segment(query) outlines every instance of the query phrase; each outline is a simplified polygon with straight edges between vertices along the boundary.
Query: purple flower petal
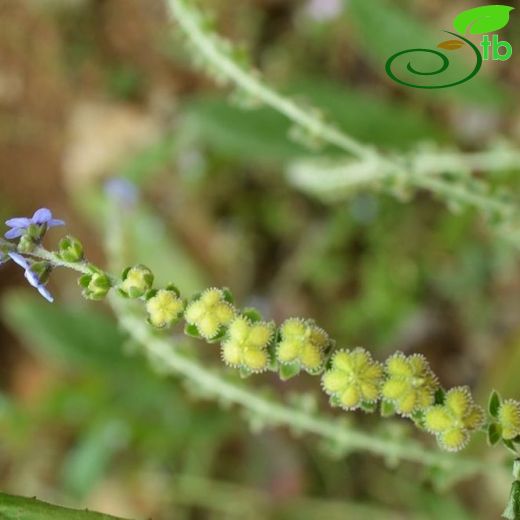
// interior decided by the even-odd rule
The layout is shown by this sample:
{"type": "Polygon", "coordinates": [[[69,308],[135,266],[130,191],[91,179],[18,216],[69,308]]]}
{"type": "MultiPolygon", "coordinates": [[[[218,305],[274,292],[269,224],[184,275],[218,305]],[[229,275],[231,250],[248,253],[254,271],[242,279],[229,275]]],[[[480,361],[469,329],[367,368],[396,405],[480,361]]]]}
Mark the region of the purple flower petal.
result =
{"type": "Polygon", "coordinates": [[[18,217],[20,218],[12,218],[6,221],[5,222],[6,225],[13,228],[23,228],[28,227],[31,223],[31,219],[23,217],[18,217]]]}
{"type": "Polygon", "coordinates": [[[48,302],[53,303],[54,299],[50,292],[42,285],[37,287],[38,291],[48,302]]]}
{"type": "Polygon", "coordinates": [[[52,219],[52,214],[50,210],[46,208],[39,208],[34,214],[31,220],[33,224],[42,224],[46,223],[50,220],[52,219]]]}
{"type": "Polygon", "coordinates": [[[59,226],[64,226],[65,224],[66,223],[62,220],[58,219],[50,219],[47,224],[48,228],[59,226]]]}
{"type": "Polygon", "coordinates": [[[38,289],[41,285],[41,283],[37,275],[32,271],[31,271],[30,268],[26,269],[24,275],[27,280],[31,286],[38,289]]]}
{"type": "Polygon", "coordinates": [[[5,233],[4,237],[7,239],[12,239],[17,238],[23,235],[25,230],[21,228],[13,228],[5,233]]]}
{"type": "Polygon", "coordinates": [[[20,266],[25,269],[29,269],[29,264],[27,260],[21,255],[17,253],[11,252],[7,253],[11,259],[20,266]]]}

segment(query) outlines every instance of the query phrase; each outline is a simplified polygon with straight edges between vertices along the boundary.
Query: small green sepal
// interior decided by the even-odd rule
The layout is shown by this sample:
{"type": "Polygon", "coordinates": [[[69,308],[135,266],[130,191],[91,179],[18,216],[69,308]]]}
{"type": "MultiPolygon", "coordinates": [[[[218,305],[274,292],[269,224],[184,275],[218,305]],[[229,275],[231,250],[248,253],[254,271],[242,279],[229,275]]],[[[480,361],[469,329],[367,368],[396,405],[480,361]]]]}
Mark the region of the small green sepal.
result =
{"type": "Polygon", "coordinates": [[[222,287],[223,298],[225,301],[232,305],[234,304],[234,298],[229,288],[225,287],[223,289],[222,287]]]}
{"type": "Polygon", "coordinates": [[[501,427],[496,423],[491,423],[488,425],[487,432],[487,441],[489,445],[490,446],[494,446],[500,442],[502,435],[501,427]]]}
{"type": "Polygon", "coordinates": [[[396,411],[395,406],[391,401],[386,400],[382,400],[381,405],[381,416],[386,418],[395,415],[396,411]]]}
{"type": "Polygon", "coordinates": [[[192,324],[186,324],[184,328],[184,333],[189,336],[195,338],[201,338],[201,336],[198,329],[196,325],[192,324]]]}
{"type": "Polygon", "coordinates": [[[301,367],[300,369],[300,364],[296,362],[297,363],[280,364],[279,373],[280,377],[284,382],[296,376],[300,373],[301,367]]]}
{"type": "Polygon", "coordinates": [[[63,238],[62,238],[59,244],[59,249],[58,254],[61,259],[67,262],[76,263],[82,261],[84,258],[84,251],[82,243],[76,238],[69,235],[63,238]]]}
{"type": "Polygon", "coordinates": [[[250,307],[251,308],[246,308],[242,310],[241,314],[247,317],[250,321],[254,323],[257,322],[262,321],[262,316],[258,310],[254,308],[250,307]]]}
{"type": "Polygon", "coordinates": [[[516,480],[512,484],[509,499],[506,508],[502,514],[502,517],[508,520],[520,520],[520,481],[516,480]]]}
{"type": "Polygon", "coordinates": [[[360,407],[363,411],[367,413],[374,413],[377,407],[377,402],[371,402],[363,401],[362,403],[361,401],[360,407]]]}
{"type": "Polygon", "coordinates": [[[490,415],[494,418],[498,418],[498,414],[501,404],[501,400],[500,396],[496,390],[493,390],[490,396],[488,403],[488,411],[490,415]]]}

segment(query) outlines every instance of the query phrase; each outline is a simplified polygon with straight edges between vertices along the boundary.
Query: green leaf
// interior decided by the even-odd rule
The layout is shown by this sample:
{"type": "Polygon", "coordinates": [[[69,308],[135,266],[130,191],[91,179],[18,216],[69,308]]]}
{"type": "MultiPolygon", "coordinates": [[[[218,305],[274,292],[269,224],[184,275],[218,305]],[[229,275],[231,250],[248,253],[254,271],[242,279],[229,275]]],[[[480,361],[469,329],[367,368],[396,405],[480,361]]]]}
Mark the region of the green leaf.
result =
{"type": "Polygon", "coordinates": [[[505,5],[489,5],[466,10],[458,14],[453,23],[456,30],[462,34],[482,34],[496,31],[506,26],[509,22],[510,12],[515,8],[505,5]]]}
{"type": "Polygon", "coordinates": [[[85,307],[73,306],[48,305],[36,295],[27,291],[11,291],[2,298],[3,317],[11,329],[42,358],[67,366],[72,366],[80,369],[91,368],[112,371],[117,367],[117,373],[123,375],[123,371],[127,374],[129,369],[135,368],[137,361],[124,355],[121,348],[125,337],[108,317],[101,313],[85,307]]]}
{"type": "Polygon", "coordinates": [[[502,514],[502,517],[511,520],[516,520],[520,519],[520,481],[515,480],[512,484],[509,500],[505,510],[502,514]]]}
{"type": "Polygon", "coordinates": [[[81,498],[87,495],[97,482],[101,481],[105,474],[108,466],[116,453],[124,447],[128,439],[127,426],[122,422],[114,419],[95,424],[81,435],[76,444],[68,454],[65,460],[61,475],[64,487],[77,497],[81,498]]]}
{"type": "Polygon", "coordinates": [[[495,423],[491,423],[488,427],[487,432],[487,439],[490,446],[493,446],[497,444],[501,439],[501,429],[499,425],[495,423]]]}
{"type": "Polygon", "coordinates": [[[100,520],[122,520],[121,518],[94,512],[71,509],[53,505],[45,502],[40,501],[35,498],[30,498],[8,495],[4,493],[0,493],[0,518],[3,520],[100,520]]]}
{"type": "Polygon", "coordinates": [[[495,418],[498,416],[498,412],[501,404],[501,400],[500,396],[496,390],[493,390],[490,396],[488,404],[488,411],[491,416],[495,418]]]}

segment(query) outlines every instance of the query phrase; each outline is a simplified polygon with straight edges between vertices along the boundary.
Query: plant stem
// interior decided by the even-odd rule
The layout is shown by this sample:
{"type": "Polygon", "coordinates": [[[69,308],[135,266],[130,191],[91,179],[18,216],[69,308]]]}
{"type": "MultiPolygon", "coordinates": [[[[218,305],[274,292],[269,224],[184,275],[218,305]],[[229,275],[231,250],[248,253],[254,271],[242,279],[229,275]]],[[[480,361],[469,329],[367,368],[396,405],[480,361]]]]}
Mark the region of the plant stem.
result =
{"type": "Polygon", "coordinates": [[[326,141],[360,158],[372,156],[374,152],[371,148],[361,143],[330,125],[313,116],[309,111],[302,108],[292,101],[280,95],[257,79],[238,65],[229,57],[222,53],[206,35],[200,25],[197,11],[189,7],[188,3],[183,0],[168,0],[167,4],[171,12],[192,42],[207,60],[215,66],[237,85],[253,96],[261,100],[314,135],[318,135],[326,141]]]}
{"type": "MultiPolygon", "coordinates": [[[[166,0],[170,13],[177,21],[181,29],[203,58],[235,85],[245,92],[281,113],[314,136],[345,151],[360,160],[359,165],[367,182],[393,178],[406,185],[421,189],[426,189],[441,196],[449,202],[464,203],[477,208],[483,212],[497,211],[508,218],[515,210],[514,206],[498,201],[494,197],[480,193],[464,183],[464,178],[455,183],[438,177],[433,180],[427,175],[439,175],[447,172],[446,166],[459,168],[467,166],[470,170],[495,164],[495,154],[445,154],[443,161],[436,162],[431,160],[431,152],[428,156],[428,165],[426,173],[422,171],[420,154],[416,154],[411,165],[406,161],[406,157],[390,156],[379,153],[371,146],[362,143],[317,117],[314,110],[299,106],[293,101],[282,96],[260,80],[257,75],[236,63],[224,45],[219,45],[219,37],[209,32],[202,24],[202,15],[193,5],[191,0],[166,0]],[[370,165],[368,169],[364,167],[366,163],[370,165]]],[[[509,150],[506,160],[497,162],[506,168],[520,162],[519,153],[509,150]]],[[[316,183],[324,183],[327,187],[327,177],[322,170],[316,169],[313,171],[320,176],[316,183]]],[[[350,184],[351,180],[345,173],[344,185],[350,184]]],[[[520,240],[515,239],[510,242],[520,246],[520,240]]],[[[331,181],[331,186],[340,179],[336,178],[331,181]]]]}

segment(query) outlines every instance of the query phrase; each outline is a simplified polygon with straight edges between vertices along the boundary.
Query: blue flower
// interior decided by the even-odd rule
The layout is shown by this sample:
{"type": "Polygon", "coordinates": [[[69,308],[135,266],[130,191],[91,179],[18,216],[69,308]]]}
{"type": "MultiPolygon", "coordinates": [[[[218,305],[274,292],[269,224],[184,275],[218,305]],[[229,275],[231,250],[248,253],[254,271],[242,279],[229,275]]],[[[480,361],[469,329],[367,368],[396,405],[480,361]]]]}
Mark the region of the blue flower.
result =
{"type": "Polygon", "coordinates": [[[132,182],[124,178],[118,177],[114,177],[107,180],[104,185],[105,194],[114,201],[124,208],[131,208],[135,206],[139,197],[139,191],[136,185],[132,182]]]}
{"type": "Polygon", "coordinates": [[[38,274],[31,269],[31,266],[25,257],[17,253],[9,252],[8,254],[11,259],[25,270],[24,276],[30,284],[32,286],[37,289],[40,294],[48,301],[52,303],[54,299],[50,293],[46,288],[42,282],[38,274]]]}
{"type": "Polygon", "coordinates": [[[10,230],[5,233],[5,238],[10,239],[18,238],[23,235],[29,226],[34,225],[41,226],[45,225],[48,228],[65,225],[65,221],[52,218],[52,212],[46,208],[39,208],[31,218],[20,217],[18,218],[13,218],[6,221],[6,225],[11,228],[10,230]]]}

